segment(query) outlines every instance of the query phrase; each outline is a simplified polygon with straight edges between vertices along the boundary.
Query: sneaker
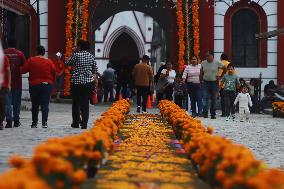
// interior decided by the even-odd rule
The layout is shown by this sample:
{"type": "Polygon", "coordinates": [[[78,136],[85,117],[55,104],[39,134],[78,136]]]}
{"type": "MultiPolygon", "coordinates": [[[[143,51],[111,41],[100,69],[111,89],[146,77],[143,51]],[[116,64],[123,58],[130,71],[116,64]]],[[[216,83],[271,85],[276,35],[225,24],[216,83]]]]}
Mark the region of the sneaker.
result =
{"type": "Polygon", "coordinates": [[[232,115],[232,119],[234,122],[235,118],[235,115],[232,115]]]}
{"type": "Polygon", "coordinates": [[[42,123],[42,128],[48,128],[47,122],[43,122],[45,123],[42,123]]]}
{"type": "Polygon", "coordinates": [[[141,111],[141,107],[139,105],[137,108],[137,111],[135,112],[140,113],[141,111]]]}
{"type": "Polygon", "coordinates": [[[73,128],[79,128],[79,124],[76,124],[72,123],[71,126],[73,128]]]}
{"type": "Polygon", "coordinates": [[[20,127],[21,125],[21,123],[19,122],[14,122],[14,127],[20,127]]]}
{"type": "Polygon", "coordinates": [[[37,128],[37,123],[35,123],[33,122],[31,126],[31,128],[37,128]]]}
{"type": "Polygon", "coordinates": [[[6,128],[12,128],[12,121],[7,121],[7,123],[5,127],[6,128]]]}
{"type": "Polygon", "coordinates": [[[216,119],[216,116],[215,115],[211,115],[211,119],[216,119]]]}
{"type": "Polygon", "coordinates": [[[87,124],[83,124],[85,125],[81,124],[81,129],[87,129],[87,124]]]}
{"type": "Polygon", "coordinates": [[[230,117],[226,117],[226,121],[229,121],[230,119],[230,117]]]}
{"type": "Polygon", "coordinates": [[[244,122],[246,120],[242,119],[241,118],[240,122],[244,122]]]}

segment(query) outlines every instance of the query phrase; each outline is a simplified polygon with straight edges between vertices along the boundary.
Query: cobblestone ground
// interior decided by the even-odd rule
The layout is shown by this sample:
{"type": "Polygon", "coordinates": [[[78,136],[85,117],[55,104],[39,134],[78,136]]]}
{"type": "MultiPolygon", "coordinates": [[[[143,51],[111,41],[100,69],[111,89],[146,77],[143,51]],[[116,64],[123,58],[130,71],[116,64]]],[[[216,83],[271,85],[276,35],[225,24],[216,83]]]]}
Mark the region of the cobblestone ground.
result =
{"type": "Polygon", "coordinates": [[[253,152],[256,158],[260,159],[264,161],[271,167],[276,167],[284,169],[284,119],[280,118],[274,118],[270,115],[252,114],[249,122],[240,122],[238,116],[235,121],[227,121],[223,118],[217,117],[217,120],[205,119],[201,118],[202,122],[207,126],[212,125],[214,128],[214,134],[224,136],[228,138],[233,140],[235,143],[242,144],[250,148],[253,152]]]}
{"type": "MultiPolygon", "coordinates": [[[[71,104],[66,104],[50,103],[50,111],[49,115],[48,128],[46,129],[41,128],[41,123],[39,123],[39,127],[36,129],[30,129],[31,121],[31,111],[29,110],[31,106],[30,102],[23,102],[22,105],[26,110],[21,110],[21,120],[22,126],[18,128],[6,129],[0,132],[0,173],[8,169],[7,161],[8,157],[14,154],[19,154],[29,158],[32,154],[33,147],[51,137],[61,137],[66,135],[75,134],[82,132],[82,129],[71,129],[70,125],[72,121],[71,108],[71,104]]],[[[106,111],[109,106],[103,105],[94,106],[90,105],[90,117],[89,121],[88,128],[90,128],[95,119],[99,117],[102,112],[106,111]]],[[[39,120],[41,120],[41,112],[39,115],[39,120]]]]}

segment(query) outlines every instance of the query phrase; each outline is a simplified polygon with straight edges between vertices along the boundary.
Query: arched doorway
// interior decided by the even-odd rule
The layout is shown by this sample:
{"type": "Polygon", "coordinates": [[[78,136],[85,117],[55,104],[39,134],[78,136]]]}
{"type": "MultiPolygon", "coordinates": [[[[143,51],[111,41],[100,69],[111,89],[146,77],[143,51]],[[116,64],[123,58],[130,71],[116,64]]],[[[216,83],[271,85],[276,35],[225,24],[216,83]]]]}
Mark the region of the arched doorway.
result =
{"type": "MultiPolygon", "coordinates": [[[[110,17],[120,12],[127,11],[135,11],[142,12],[148,15],[154,19],[165,32],[167,47],[168,47],[167,58],[168,59],[175,63],[177,62],[177,35],[176,10],[174,1],[129,1],[128,0],[112,1],[100,0],[90,1],[89,23],[88,30],[89,38],[92,43],[93,41],[94,32],[110,17]]],[[[93,43],[92,45],[94,48],[95,44],[93,43]]]]}
{"type": "Polygon", "coordinates": [[[240,9],[239,11],[234,14],[232,21],[232,62],[233,62],[239,67],[259,67],[258,53],[258,42],[256,38],[255,39],[255,34],[259,34],[259,19],[256,13],[249,9],[240,9]]]}
{"type": "Polygon", "coordinates": [[[110,56],[109,54],[110,61],[114,68],[117,70],[121,67],[125,67],[129,75],[130,75],[131,71],[135,64],[139,63],[139,53],[137,45],[131,36],[124,32],[119,36],[117,38],[112,45],[110,51],[110,56]]]}

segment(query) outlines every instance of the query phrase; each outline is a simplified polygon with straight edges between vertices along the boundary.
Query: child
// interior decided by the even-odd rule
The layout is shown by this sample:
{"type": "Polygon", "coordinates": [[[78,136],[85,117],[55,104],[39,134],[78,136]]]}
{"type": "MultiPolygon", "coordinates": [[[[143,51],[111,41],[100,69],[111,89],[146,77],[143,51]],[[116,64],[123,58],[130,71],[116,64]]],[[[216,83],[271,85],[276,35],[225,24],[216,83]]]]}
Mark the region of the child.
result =
{"type": "Polygon", "coordinates": [[[186,96],[186,88],[185,83],[183,83],[182,77],[179,75],[177,75],[174,82],[174,88],[173,86],[174,94],[174,101],[179,107],[183,108],[183,102],[182,104],[185,94],[186,96]]]}
{"type": "Polygon", "coordinates": [[[229,64],[227,67],[228,73],[225,75],[224,76],[221,81],[221,85],[224,86],[223,92],[224,96],[224,100],[225,108],[224,106],[225,111],[226,121],[229,121],[230,115],[231,114],[233,121],[235,118],[235,113],[234,100],[236,96],[237,87],[238,88],[240,83],[237,76],[236,75],[234,70],[234,66],[233,64],[229,64]]]}
{"type": "Polygon", "coordinates": [[[239,93],[235,100],[234,104],[236,105],[239,101],[239,111],[241,119],[240,121],[243,122],[245,121],[245,117],[247,122],[249,119],[250,110],[249,112],[249,105],[251,108],[253,104],[252,103],[251,98],[248,92],[248,88],[246,86],[242,86],[244,87],[241,87],[241,93],[239,93]]]}

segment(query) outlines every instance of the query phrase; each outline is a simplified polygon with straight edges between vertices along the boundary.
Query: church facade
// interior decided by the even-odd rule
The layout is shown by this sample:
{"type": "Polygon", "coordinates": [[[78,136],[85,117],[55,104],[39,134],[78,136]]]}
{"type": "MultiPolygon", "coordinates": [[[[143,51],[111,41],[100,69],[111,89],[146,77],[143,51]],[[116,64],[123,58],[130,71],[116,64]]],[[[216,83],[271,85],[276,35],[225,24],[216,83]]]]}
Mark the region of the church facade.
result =
{"type": "MultiPolygon", "coordinates": [[[[232,2],[225,0],[221,1],[205,0],[200,0],[199,6],[200,16],[200,47],[202,60],[207,49],[215,51],[215,58],[219,59],[222,52],[227,53],[232,61],[237,67],[239,76],[246,79],[253,78],[257,78],[261,75],[263,79],[263,87],[269,80],[273,80],[279,85],[284,85],[284,36],[282,35],[267,39],[256,39],[255,34],[276,30],[284,27],[284,1],[280,0],[271,1],[267,0],[241,0],[232,2]]],[[[162,15],[148,11],[149,7],[145,7],[142,9],[132,9],[128,4],[125,9],[121,9],[104,14],[101,12],[94,14],[92,32],[90,32],[89,40],[94,44],[93,48],[93,52],[96,56],[100,72],[102,72],[110,60],[118,64],[120,62],[131,62],[131,64],[144,54],[152,55],[154,51],[151,48],[153,36],[153,24],[155,19],[165,31],[170,49],[168,53],[174,63],[177,62],[176,33],[174,9],[163,9],[162,15]],[[119,57],[123,51],[120,51],[128,46],[133,47],[129,55],[133,60],[128,60],[123,57],[119,57]],[[126,43],[124,47],[118,45],[123,41],[126,43]]],[[[65,1],[51,0],[4,0],[4,4],[0,6],[18,15],[28,15],[29,47],[27,54],[31,56],[36,45],[41,44],[46,47],[47,53],[51,57],[58,51],[65,52],[65,20],[66,16],[65,1]]],[[[174,2],[166,1],[173,4],[174,2]]]]}

